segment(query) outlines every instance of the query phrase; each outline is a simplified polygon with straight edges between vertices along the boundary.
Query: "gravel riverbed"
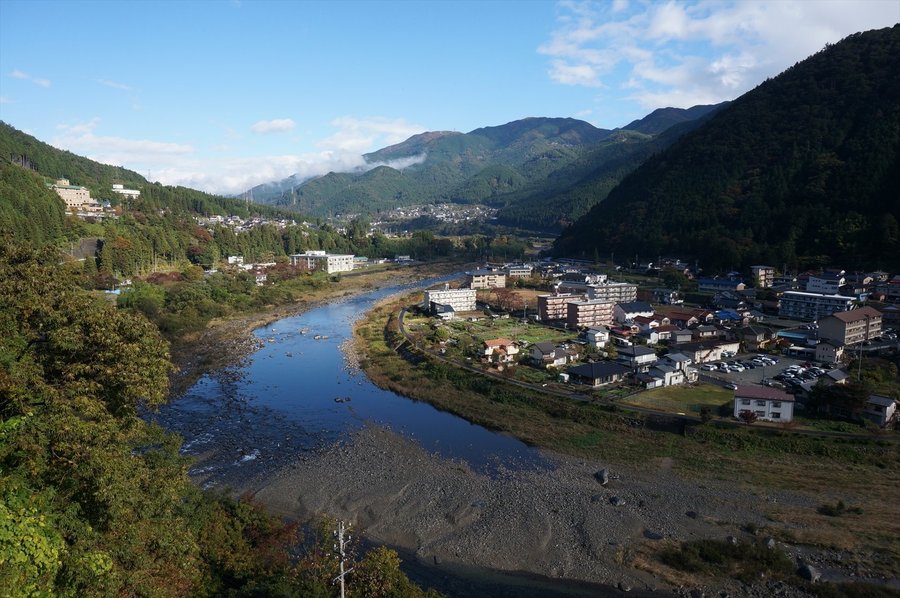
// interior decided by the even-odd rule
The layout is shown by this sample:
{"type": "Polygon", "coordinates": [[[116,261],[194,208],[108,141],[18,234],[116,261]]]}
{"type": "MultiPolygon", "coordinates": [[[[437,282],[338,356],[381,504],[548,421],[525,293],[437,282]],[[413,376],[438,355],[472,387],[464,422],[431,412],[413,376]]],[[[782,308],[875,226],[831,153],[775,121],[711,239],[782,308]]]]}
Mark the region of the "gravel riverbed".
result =
{"type": "Polygon", "coordinates": [[[638,590],[664,589],[665,583],[634,566],[633,554],[642,544],[741,534],[740,527],[750,521],[762,525],[765,502],[801,500],[787,495],[763,496],[719,482],[691,483],[674,474],[668,461],[648,463],[646,468],[629,470],[548,453],[551,468],[500,468],[494,476],[476,472],[465,464],[428,453],[413,441],[382,427],[370,426],[352,435],[351,439],[305,455],[266,479],[247,480],[246,488],[264,505],[282,515],[306,519],[323,512],[350,522],[371,541],[398,546],[414,552],[419,560],[436,564],[451,563],[628,587],[638,590]],[[604,487],[595,473],[608,466],[609,482],[604,487]]]}

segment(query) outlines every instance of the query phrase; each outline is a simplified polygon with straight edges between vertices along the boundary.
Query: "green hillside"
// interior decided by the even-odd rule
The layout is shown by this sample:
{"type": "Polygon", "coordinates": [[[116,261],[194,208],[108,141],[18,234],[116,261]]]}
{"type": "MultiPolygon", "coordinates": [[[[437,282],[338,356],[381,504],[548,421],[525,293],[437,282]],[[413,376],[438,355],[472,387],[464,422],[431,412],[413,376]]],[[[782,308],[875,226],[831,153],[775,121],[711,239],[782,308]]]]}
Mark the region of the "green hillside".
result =
{"type": "MultiPolygon", "coordinates": [[[[486,204],[501,209],[500,220],[506,224],[536,230],[554,230],[584,214],[598,197],[596,193],[583,193],[576,199],[557,197],[581,182],[603,166],[607,160],[617,160],[626,155],[638,154],[636,147],[652,140],[653,135],[634,131],[611,131],[597,128],[583,121],[569,118],[527,118],[499,126],[479,128],[466,134],[442,131],[418,134],[403,142],[366,155],[367,163],[380,165],[367,172],[333,173],[299,184],[293,179],[253,188],[253,197],[322,216],[343,213],[372,213],[408,205],[447,202],[486,204]],[[398,161],[418,157],[419,162],[399,170],[390,167],[398,161]],[[275,198],[278,188],[287,190],[275,198]]],[[[687,110],[667,109],[661,114],[653,113],[651,122],[635,121],[634,126],[657,132],[669,124],[700,117],[716,107],[709,106],[687,110]]],[[[602,176],[615,178],[610,188],[636,164],[627,167],[611,166],[602,176]]],[[[641,160],[650,153],[640,153],[641,160]]]]}
{"type": "Polygon", "coordinates": [[[559,238],[555,250],[564,255],[620,254],[654,256],[668,253],[699,259],[706,269],[732,268],[757,263],[798,266],[832,264],[850,268],[876,267],[891,268],[900,264],[900,26],[849,36],[752,90],[632,172],[607,197],[559,238]]]}

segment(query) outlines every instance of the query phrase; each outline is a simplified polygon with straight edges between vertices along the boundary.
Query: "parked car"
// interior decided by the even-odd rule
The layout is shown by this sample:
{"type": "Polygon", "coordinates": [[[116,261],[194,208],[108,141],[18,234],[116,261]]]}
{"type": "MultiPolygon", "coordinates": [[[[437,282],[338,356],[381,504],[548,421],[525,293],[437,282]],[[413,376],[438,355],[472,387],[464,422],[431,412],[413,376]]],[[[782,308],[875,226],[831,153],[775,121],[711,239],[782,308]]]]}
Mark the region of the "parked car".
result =
{"type": "Polygon", "coordinates": [[[731,390],[737,390],[738,388],[739,387],[735,384],[733,383],[729,383],[725,385],[725,388],[731,390]]]}

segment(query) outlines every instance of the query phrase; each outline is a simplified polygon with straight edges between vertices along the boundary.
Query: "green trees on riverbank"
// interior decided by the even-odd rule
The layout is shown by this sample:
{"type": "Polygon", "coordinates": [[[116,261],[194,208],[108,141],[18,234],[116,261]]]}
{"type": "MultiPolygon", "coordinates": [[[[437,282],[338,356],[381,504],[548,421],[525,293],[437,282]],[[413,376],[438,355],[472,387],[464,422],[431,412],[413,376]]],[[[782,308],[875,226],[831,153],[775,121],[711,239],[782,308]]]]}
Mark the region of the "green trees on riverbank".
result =
{"type": "MultiPolygon", "coordinates": [[[[167,343],[144,315],[121,309],[80,289],[72,274],[59,264],[58,253],[0,245],[0,587],[5,596],[108,596],[211,596],[215,595],[330,596],[336,592],[326,574],[334,560],[322,552],[296,553],[303,541],[296,526],[269,515],[251,503],[199,492],[187,477],[188,460],[179,454],[180,438],[140,419],[139,411],[159,406],[166,398],[171,365],[167,343]]],[[[361,588],[368,578],[395,580],[379,596],[423,596],[396,567],[396,557],[382,551],[362,558],[357,585],[361,588]]],[[[149,306],[155,300],[149,293],[141,298],[149,306]]]]}

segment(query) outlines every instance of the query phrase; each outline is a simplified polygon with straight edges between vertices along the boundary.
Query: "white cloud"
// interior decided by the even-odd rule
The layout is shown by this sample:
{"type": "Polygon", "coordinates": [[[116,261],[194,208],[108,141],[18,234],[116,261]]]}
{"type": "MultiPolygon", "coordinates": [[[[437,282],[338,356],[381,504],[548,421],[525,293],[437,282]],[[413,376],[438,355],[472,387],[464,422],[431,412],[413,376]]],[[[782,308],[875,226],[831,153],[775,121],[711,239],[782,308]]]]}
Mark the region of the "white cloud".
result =
{"type": "Polygon", "coordinates": [[[96,81],[102,85],[115,89],[125,91],[132,91],[133,89],[132,87],[126,84],[108,80],[101,79],[96,81]]]}
{"type": "Polygon", "coordinates": [[[404,119],[390,119],[382,117],[359,118],[348,116],[344,116],[334,120],[330,123],[339,131],[319,142],[318,146],[326,150],[342,152],[354,152],[360,154],[403,141],[415,134],[425,131],[424,127],[409,123],[404,119]]]}
{"type": "Polygon", "coordinates": [[[259,121],[251,126],[251,131],[258,134],[264,134],[284,132],[289,131],[295,128],[296,124],[292,119],[287,118],[285,119],[276,119],[265,121],[259,121]]]}
{"type": "Polygon", "coordinates": [[[588,87],[617,86],[647,109],[671,105],[681,107],[732,99],[795,63],[855,32],[891,26],[900,20],[900,4],[889,0],[818,0],[770,2],[709,2],[702,0],[631,3],[617,0],[613,3],[560,3],[557,30],[536,50],[550,59],[549,78],[562,84],[588,87]]]}
{"type": "MultiPolygon", "coordinates": [[[[363,119],[346,116],[332,122],[338,131],[318,143],[322,150],[300,154],[252,156],[227,158],[220,155],[223,151],[231,151],[231,146],[218,144],[209,146],[209,154],[203,154],[192,144],[134,139],[96,134],[101,122],[97,117],[86,122],[58,125],[59,134],[49,142],[55,146],[106,164],[120,165],[144,174],[150,171],[152,179],[170,185],[179,185],[225,195],[236,194],[262,183],[278,181],[294,175],[303,180],[333,172],[348,172],[369,170],[381,165],[402,169],[425,160],[425,154],[381,163],[368,163],[362,154],[403,140],[424,129],[403,120],[372,117],[363,119]]],[[[226,133],[234,133],[234,129],[226,128],[226,133]]]]}
{"type": "Polygon", "coordinates": [[[192,153],[195,149],[188,144],[147,140],[135,140],[112,136],[100,136],[95,134],[94,130],[100,122],[97,117],[90,121],[71,125],[58,125],[62,133],[49,142],[53,145],[106,164],[120,165],[128,167],[132,164],[150,165],[166,163],[192,153]]]}
{"type": "Polygon", "coordinates": [[[48,79],[38,78],[17,69],[15,69],[9,74],[14,78],[22,80],[26,80],[31,82],[37,85],[45,88],[50,87],[51,83],[48,79]]]}

